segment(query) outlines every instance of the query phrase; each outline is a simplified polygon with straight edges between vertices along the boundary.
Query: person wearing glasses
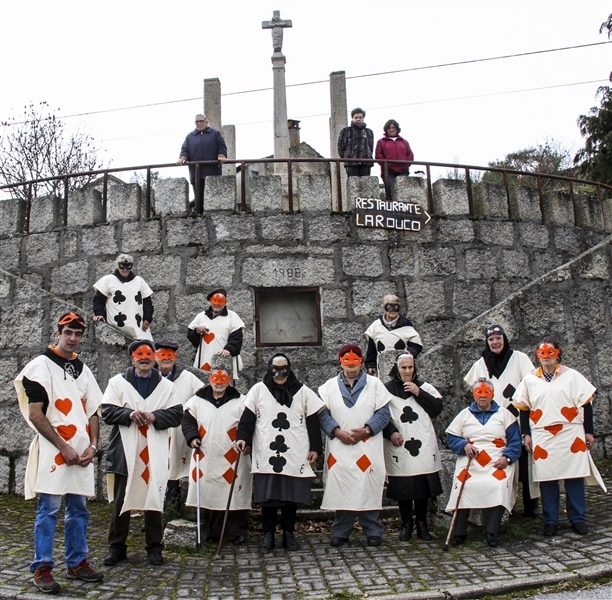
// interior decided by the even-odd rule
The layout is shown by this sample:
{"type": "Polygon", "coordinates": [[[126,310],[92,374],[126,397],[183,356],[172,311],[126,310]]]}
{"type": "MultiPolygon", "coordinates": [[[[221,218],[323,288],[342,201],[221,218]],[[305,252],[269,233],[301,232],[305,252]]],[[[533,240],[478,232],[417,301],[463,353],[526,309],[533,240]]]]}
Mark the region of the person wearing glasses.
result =
{"type": "Polygon", "coordinates": [[[177,164],[183,165],[188,162],[203,161],[219,161],[215,164],[204,164],[199,166],[199,186],[196,186],[196,165],[189,165],[190,181],[196,195],[196,206],[203,206],[205,178],[209,176],[218,176],[222,174],[221,164],[226,163],[228,151],[225,141],[220,131],[211,127],[205,114],[198,114],[195,118],[196,129],[187,135],[182,146],[177,164]]]}
{"type": "Polygon", "coordinates": [[[106,322],[121,330],[130,338],[135,340],[142,339],[153,340],[150,327],[153,317],[153,305],[151,297],[153,292],[146,282],[140,276],[136,276],[132,271],[134,261],[132,256],[125,254],[120,254],[117,259],[117,268],[112,274],[104,276],[93,285],[96,292],[93,299],[94,321],[106,322]]]}

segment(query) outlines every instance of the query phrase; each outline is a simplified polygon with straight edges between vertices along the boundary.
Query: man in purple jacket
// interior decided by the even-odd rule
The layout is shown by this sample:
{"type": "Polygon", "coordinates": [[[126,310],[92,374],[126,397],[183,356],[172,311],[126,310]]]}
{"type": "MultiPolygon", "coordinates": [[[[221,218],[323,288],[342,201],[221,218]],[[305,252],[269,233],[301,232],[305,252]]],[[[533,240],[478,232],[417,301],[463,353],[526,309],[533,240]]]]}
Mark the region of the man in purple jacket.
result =
{"type": "MultiPolygon", "coordinates": [[[[201,113],[195,116],[196,129],[187,135],[181,149],[178,164],[183,165],[188,161],[209,161],[216,160],[220,163],[224,163],[227,159],[227,149],[225,141],[221,133],[216,129],[210,127],[207,117],[201,113]]],[[[196,165],[189,165],[190,179],[196,198],[196,207],[203,207],[205,177],[210,176],[221,175],[221,164],[208,164],[199,166],[199,182],[196,182],[196,165]]]]}

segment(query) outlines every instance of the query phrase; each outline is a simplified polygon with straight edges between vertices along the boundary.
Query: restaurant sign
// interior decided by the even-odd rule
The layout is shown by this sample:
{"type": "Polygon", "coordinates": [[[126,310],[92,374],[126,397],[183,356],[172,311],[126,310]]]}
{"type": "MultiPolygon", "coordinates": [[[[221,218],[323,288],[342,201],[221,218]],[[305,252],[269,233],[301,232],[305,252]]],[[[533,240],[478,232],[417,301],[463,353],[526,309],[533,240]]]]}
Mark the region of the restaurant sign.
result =
{"type": "Polygon", "coordinates": [[[391,201],[372,198],[365,198],[357,197],[355,201],[356,225],[361,227],[392,229],[411,231],[420,231],[432,218],[423,207],[416,203],[397,201],[391,201]]]}

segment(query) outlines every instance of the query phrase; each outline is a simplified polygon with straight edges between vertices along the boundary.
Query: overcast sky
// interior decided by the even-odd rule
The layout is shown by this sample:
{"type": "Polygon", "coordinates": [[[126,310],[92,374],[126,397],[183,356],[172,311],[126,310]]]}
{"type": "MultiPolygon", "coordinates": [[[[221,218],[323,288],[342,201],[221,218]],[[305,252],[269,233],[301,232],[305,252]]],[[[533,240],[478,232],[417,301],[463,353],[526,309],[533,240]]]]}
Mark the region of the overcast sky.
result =
{"type": "Polygon", "coordinates": [[[283,33],[287,85],[324,80],[325,83],[288,88],[288,117],[301,120],[301,137],[324,156],[329,156],[329,73],[346,71],[348,107],[361,106],[367,110],[366,122],[379,139],[386,119],[397,119],[418,160],[484,165],[511,152],[553,138],[576,150],[582,143],[575,119],[596,104],[595,91],[608,79],[612,63],[612,44],[457,66],[350,79],[355,76],[607,41],[598,28],[612,10],[611,0],[356,1],[287,1],[76,0],[72,1],[0,0],[0,121],[20,114],[25,103],[47,101],[64,116],[164,102],[160,105],[67,118],[66,124],[88,130],[106,150],[104,158],[117,167],[176,161],[184,136],[194,128],[193,116],[202,109],[203,79],[217,77],[221,80],[223,123],[236,125],[238,158],[256,158],[273,153],[272,90],[240,93],[272,86],[271,31],[261,29],[262,20],[270,20],[275,9],[294,24],[283,33]]]}

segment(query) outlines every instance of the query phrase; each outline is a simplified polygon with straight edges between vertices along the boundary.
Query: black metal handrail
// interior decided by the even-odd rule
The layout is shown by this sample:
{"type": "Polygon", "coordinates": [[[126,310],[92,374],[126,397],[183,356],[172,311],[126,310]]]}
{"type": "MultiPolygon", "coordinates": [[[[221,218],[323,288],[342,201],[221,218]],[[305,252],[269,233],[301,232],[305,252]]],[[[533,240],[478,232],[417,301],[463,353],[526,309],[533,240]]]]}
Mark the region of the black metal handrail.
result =
{"type": "MultiPolygon", "coordinates": [[[[574,201],[574,185],[579,184],[593,187],[597,192],[598,200],[602,201],[605,190],[612,192],[612,185],[570,176],[527,172],[518,170],[496,167],[420,161],[326,158],[295,158],[285,159],[262,158],[258,159],[246,159],[226,160],[225,165],[234,164],[240,166],[241,189],[239,211],[247,212],[246,193],[246,166],[252,164],[274,164],[283,163],[287,165],[287,193],[289,213],[294,211],[293,163],[326,163],[335,168],[338,201],[337,212],[343,212],[341,166],[356,163],[378,165],[387,173],[389,164],[401,164],[424,167],[427,186],[428,208],[433,211],[433,194],[431,176],[431,168],[444,168],[464,172],[470,213],[473,213],[472,172],[486,172],[501,173],[508,203],[510,200],[510,188],[509,175],[534,179],[542,204],[543,196],[543,180],[552,180],[568,183],[570,198],[574,201]]],[[[63,183],[64,192],[63,196],[62,219],[64,227],[67,223],[69,183],[70,178],[103,176],[102,202],[104,214],[106,216],[109,175],[115,173],[146,170],[145,218],[151,218],[151,171],[155,170],[178,167],[177,163],[162,163],[158,164],[110,168],[31,180],[16,183],[1,185],[0,190],[7,190],[22,187],[26,190],[27,204],[26,214],[30,216],[33,185],[46,182],[55,181],[63,183]]],[[[202,165],[219,165],[217,160],[210,161],[196,161],[184,163],[196,167],[196,185],[199,185],[199,171],[202,165]]],[[[195,204],[196,213],[203,214],[203,207],[195,204]]]]}

